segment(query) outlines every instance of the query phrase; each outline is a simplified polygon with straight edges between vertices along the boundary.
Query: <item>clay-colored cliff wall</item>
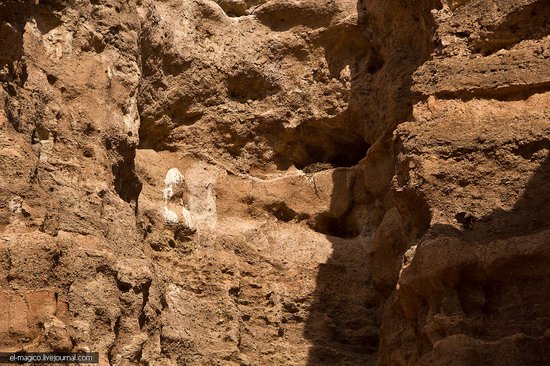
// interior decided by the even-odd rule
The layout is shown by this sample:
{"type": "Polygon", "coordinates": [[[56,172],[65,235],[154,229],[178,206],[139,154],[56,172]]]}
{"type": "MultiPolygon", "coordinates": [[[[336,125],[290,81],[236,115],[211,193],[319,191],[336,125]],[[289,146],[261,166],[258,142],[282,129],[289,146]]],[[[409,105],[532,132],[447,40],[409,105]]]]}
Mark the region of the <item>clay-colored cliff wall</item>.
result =
{"type": "Polygon", "coordinates": [[[0,3],[0,317],[0,351],[99,351],[101,365],[349,365],[540,365],[550,364],[550,305],[546,297],[550,284],[550,4],[545,0],[359,0],[31,0],[5,0],[0,3]]]}

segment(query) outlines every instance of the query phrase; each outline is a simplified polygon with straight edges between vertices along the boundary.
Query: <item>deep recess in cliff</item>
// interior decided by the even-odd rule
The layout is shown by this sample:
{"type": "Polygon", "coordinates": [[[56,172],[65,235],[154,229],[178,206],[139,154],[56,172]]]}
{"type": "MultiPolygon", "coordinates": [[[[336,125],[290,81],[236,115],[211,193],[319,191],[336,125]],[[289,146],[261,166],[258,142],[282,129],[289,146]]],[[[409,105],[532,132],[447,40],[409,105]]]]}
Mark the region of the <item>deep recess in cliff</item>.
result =
{"type": "Polygon", "coordinates": [[[101,365],[308,365],[550,365],[550,205],[550,3],[545,0],[359,0],[3,0],[0,4],[0,344],[0,351],[98,351],[101,365]]]}

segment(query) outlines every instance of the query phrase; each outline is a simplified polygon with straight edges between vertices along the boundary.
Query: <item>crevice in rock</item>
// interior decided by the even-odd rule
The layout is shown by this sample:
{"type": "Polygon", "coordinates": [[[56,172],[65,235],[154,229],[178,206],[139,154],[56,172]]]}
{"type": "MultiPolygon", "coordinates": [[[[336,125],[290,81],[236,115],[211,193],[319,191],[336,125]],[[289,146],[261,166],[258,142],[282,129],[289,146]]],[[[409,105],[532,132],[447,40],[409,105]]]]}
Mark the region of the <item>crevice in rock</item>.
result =
{"type": "Polygon", "coordinates": [[[107,149],[116,151],[115,162],[112,166],[112,171],[114,178],[114,188],[117,193],[125,202],[130,203],[135,211],[137,211],[138,199],[142,188],[142,184],[135,171],[135,160],[136,150],[134,146],[124,139],[120,140],[114,140],[108,139],[105,144],[107,149]]]}
{"type": "Polygon", "coordinates": [[[153,281],[149,280],[147,282],[143,284],[141,288],[139,289],[142,294],[143,298],[142,305],[138,321],[139,323],[140,329],[142,329],[146,326],[147,322],[147,315],[145,309],[149,301],[150,289],[152,282],[153,281]]]}
{"type": "Polygon", "coordinates": [[[115,322],[113,326],[113,330],[115,337],[115,339],[108,349],[107,356],[109,362],[109,366],[114,364],[114,356],[113,352],[115,348],[116,344],[117,339],[118,341],[120,331],[121,321],[122,315],[120,315],[116,318],[115,322]]]}
{"type": "Polygon", "coordinates": [[[33,11],[40,8],[33,1],[29,0],[16,1],[14,0],[7,0],[0,3],[0,51],[0,82],[3,82],[3,86],[10,96],[16,96],[16,86],[23,87],[28,77],[25,60],[22,58],[23,52],[23,34],[27,18],[31,15],[33,11]]]}
{"type": "MultiPolygon", "coordinates": [[[[107,134],[104,139],[104,145],[107,152],[111,157],[112,164],[111,169],[114,179],[113,185],[116,192],[122,200],[129,203],[135,213],[137,213],[139,197],[143,185],[135,170],[136,148],[136,144],[125,136],[118,136],[116,132],[113,134],[107,134]]],[[[94,127],[88,124],[83,131],[85,134],[94,132],[94,127]]],[[[131,131],[127,133],[127,137],[132,137],[131,131]]],[[[141,119],[139,123],[141,127],[141,119]]]]}
{"type": "MultiPolygon", "coordinates": [[[[550,82],[541,82],[522,85],[511,85],[504,87],[490,89],[482,88],[471,90],[459,90],[455,92],[444,91],[433,93],[433,95],[441,99],[458,99],[465,102],[469,101],[475,98],[488,99],[494,99],[500,101],[514,101],[525,100],[532,96],[532,95],[545,93],[550,91],[550,82]]],[[[415,94],[415,100],[425,100],[426,96],[419,94],[415,94]]]]}
{"type": "Polygon", "coordinates": [[[514,153],[521,156],[525,159],[533,159],[534,154],[544,149],[550,150],[550,138],[544,138],[542,139],[529,142],[525,143],[520,143],[514,151],[514,153]]]}
{"type": "MultiPolygon", "coordinates": [[[[348,211],[338,217],[322,214],[307,222],[312,229],[326,235],[333,244],[333,252],[328,262],[319,268],[315,300],[306,323],[305,335],[314,343],[309,354],[308,365],[348,364],[374,364],[376,360],[384,306],[395,289],[400,258],[415,240],[427,232],[431,219],[431,213],[425,197],[414,189],[396,193],[389,190],[367,199],[355,193],[348,211]],[[376,253],[365,253],[365,241],[356,239],[368,233],[383,237],[376,253]],[[363,254],[366,258],[358,259],[363,254]]],[[[413,101],[411,96],[412,74],[423,63],[428,60],[435,46],[432,37],[435,31],[431,11],[436,6],[436,1],[419,1],[406,5],[397,1],[386,1],[382,12],[376,2],[361,1],[358,25],[341,31],[348,34],[350,49],[342,51],[336,40],[326,39],[328,53],[350,52],[347,63],[331,62],[331,73],[338,75],[346,64],[350,65],[352,92],[348,117],[353,121],[355,116],[366,115],[365,125],[379,128],[376,132],[360,131],[373,140],[354,138],[353,132],[360,130],[348,124],[348,130],[331,131],[348,137],[353,143],[339,143],[336,151],[345,151],[348,155],[347,161],[357,163],[366,156],[373,141],[389,147],[384,149],[393,170],[397,169],[399,149],[392,137],[392,132],[399,123],[412,120],[413,101]],[[373,34],[384,34],[385,43],[377,43],[373,34]],[[364,79],[359,79],[358,75],[369,75],[364,79]],[[360,52],[362,56],[358,58],[354,51],[360,52]]],[[[357,169],[367,169],[371,165],[362,162],[357,169]]],[[[334,207],[341,203],[338,196],[333,196],[334,207]]],[[[365,170],[364,175],[374,174],[365,170]]],[[[318,134],[310,133],[318,138],[318,134]]]]}

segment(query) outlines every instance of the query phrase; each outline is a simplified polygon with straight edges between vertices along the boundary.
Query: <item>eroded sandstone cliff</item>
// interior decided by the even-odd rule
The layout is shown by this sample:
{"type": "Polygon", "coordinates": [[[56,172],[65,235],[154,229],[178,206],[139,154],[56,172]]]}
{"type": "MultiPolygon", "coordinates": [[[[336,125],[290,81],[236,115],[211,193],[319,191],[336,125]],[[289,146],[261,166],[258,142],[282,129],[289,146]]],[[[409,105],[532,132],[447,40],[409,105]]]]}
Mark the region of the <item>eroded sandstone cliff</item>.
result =
{"type": "Polygon", "coordinates": [[[550,363],[550,305],[547,300],[550,251],[550,4],[545,0],[380,0],[300,0],[5,0],[0,3],[0,241],[0,350],[98,351],[101,365],[542,365],[550,363]]]}

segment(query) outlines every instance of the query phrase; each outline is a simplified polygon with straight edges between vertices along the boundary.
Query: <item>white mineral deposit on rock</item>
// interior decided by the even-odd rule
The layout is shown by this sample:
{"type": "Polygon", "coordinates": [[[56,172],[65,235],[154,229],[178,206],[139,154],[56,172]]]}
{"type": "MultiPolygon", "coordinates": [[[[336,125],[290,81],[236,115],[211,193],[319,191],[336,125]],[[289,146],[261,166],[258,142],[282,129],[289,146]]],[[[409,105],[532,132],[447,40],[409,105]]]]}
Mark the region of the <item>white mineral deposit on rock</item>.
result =
{"type": "Polygon", "coordinates": [[[166,224],[171,225],[179,224],[180,220],[177,213],[175,211],[168,207],[169,204],[181,206],[182,224],[185,228],[193,232],[196,231],[196,223],[192,214],[184,205],[183,199],[176,193],[181,193],[185,187],[185,178],[177,168],[170,168],[167,173],[164,181],[165,187],[163,190],[163,214],[166,224]],[[177,202],[170,202],[174,200],[177,202]]]}
{"type": "Polygon", "coordinates": [[[183,223],[186,227],[192,231],[196,231],[196,226],[195,221],[191,212],[184,207],[182,207],[182,214],[184,221],[183,223]]]}
{"type": "Polygon", "coordinates": [[[167,173],[164,181],[165,183],[165,187],[163,191],[163,198],[166,204],[169,199],[174,195],[175,188],[181,184],[185,181],[184,177],[177,168],[171,168],[167,173]]]}
{"type": "Polygon", "coordinates": [[[166,206],[164,206],[163,211],[163,217],[164,217],[167,224],[171,225],[178,224],[179,222],[177,214],[166,206]]]}

